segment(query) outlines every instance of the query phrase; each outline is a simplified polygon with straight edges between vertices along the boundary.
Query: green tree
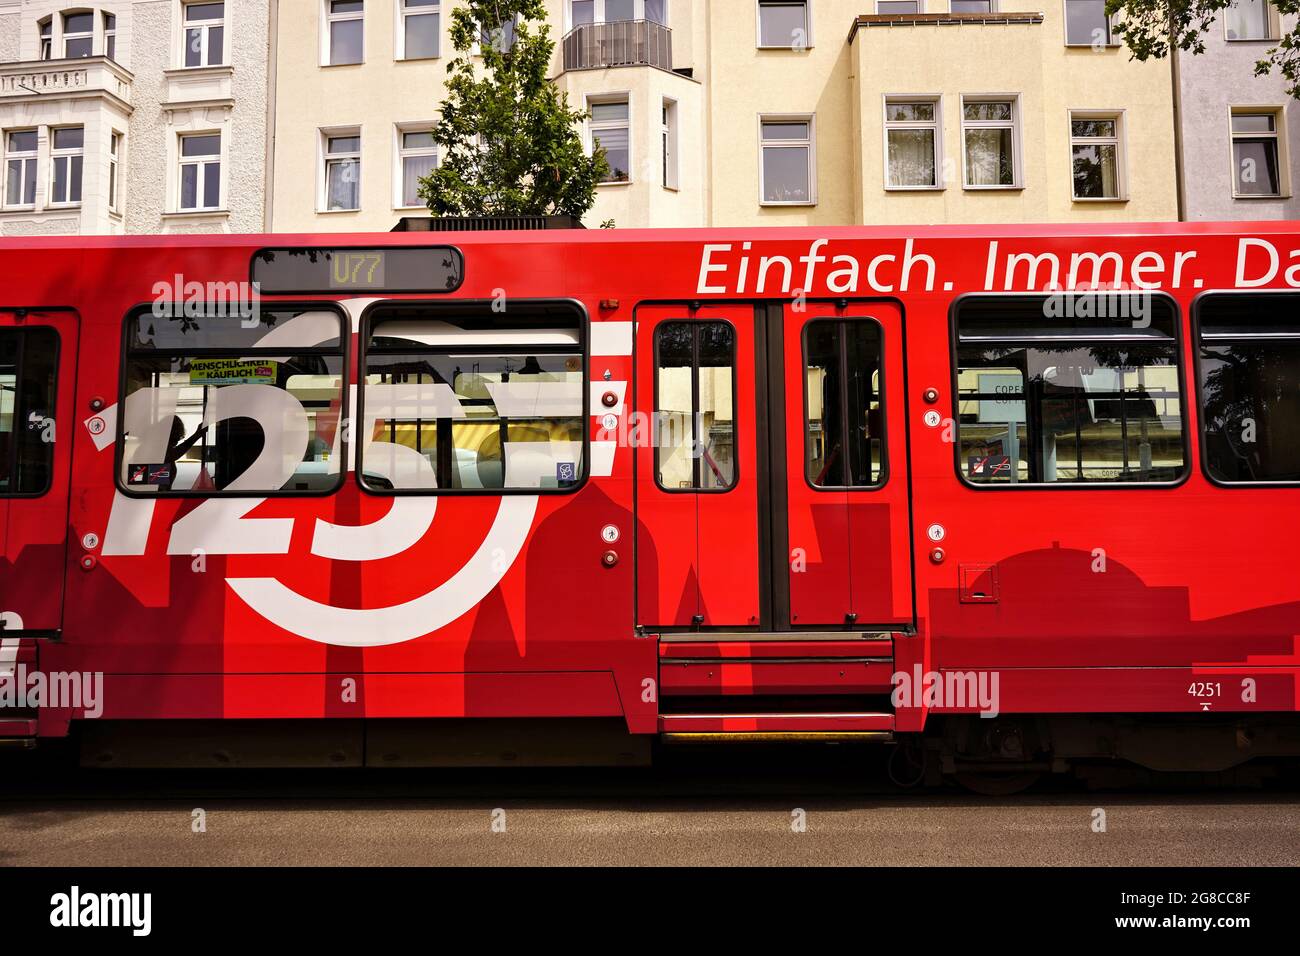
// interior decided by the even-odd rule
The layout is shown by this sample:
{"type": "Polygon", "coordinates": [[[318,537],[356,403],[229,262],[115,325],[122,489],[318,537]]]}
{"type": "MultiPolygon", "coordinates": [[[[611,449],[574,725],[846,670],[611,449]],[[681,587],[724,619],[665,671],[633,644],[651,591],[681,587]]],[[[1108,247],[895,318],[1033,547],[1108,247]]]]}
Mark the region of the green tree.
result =
{"type": "MultiPolygon", "coordinates": [[[[1120,36],[1135,58],[1141,61],[1164,58],[1173,49],[1194,54],[1204,53],[1204,37],[1219,13],[1232,6],[1233,0],[1106,0],[1106,14],[1120,18],[1115,31],[1120,36]]],[[[1254,74],[1258,76],[1277,70],[1288,83],[1287,92],[1292,98],[1300,98],[1300,22],[1278,40],[1255,65],[1254,74]]],[[[1300,0],[1267,0],[1281,17],[1300,12],[1300,0]]]]}
{"type": "Polygon", "coordinates": [[[603,149],[588,157],[577,129],[587,113],[570,108],[567,95],[547,78],[553,49],[543,0],[469,0],[452,11],[450,33],[457,55],[448,65],[447,93],[433,135],[442,162],[420,182],[419,194],[433,214],[449,216],[537,215],[565,214],[580,218],[594,203],[596,185],[609,170],[603,149]],[[470,55],[476,43],[482,56],[470,55]]]}

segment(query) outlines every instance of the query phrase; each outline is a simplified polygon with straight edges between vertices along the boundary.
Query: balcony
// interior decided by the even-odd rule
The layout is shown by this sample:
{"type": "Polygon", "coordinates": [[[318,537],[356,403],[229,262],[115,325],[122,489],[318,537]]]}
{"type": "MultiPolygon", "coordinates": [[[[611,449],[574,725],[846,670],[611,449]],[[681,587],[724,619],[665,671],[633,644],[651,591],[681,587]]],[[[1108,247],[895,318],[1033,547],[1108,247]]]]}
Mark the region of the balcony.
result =
{"type": "Polygon", "coordinates": [[[571,71],[630,66],[649,66],[668,71],[672,69],[671,29],[657,22],[645,19],[579,25],[563,38],[564,70],[571,71]]]}
{"type": "Polygon", "coordinates": [[[68,59],[12,62],[0,65],[0,102],[40,101],[58,99],[84,99],[88,94],[96,94],[116,102],[121,110],[129,113],[133,75],[115,61],[103,56],[68,59]]]}

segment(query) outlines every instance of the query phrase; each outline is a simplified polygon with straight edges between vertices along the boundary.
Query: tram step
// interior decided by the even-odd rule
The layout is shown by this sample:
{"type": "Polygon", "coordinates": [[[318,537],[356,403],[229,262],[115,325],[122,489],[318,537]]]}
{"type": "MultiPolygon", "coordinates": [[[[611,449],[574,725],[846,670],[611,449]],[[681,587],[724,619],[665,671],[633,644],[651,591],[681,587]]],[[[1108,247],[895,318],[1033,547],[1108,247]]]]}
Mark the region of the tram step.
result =
{"type": "Polygon", "coordinates": [[[894,716],[888,713],[856,712],[823,712],[819,713],[751,713],[717,714],[709,713],[661,715],[658,722],[661,735],[667,741],[690,742],[787,741],[888,740],[893,736],[894,716]]]}

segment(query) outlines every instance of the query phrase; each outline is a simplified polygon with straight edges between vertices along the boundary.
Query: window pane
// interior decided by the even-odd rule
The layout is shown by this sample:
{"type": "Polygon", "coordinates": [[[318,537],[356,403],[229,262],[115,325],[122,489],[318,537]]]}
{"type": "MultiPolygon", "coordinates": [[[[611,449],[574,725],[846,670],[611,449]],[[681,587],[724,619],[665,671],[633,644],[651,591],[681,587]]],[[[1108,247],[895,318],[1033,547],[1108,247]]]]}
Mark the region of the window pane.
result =
{"type": "Polygon", "coordinates": [[[433,148],[435,144],[432,132],[406,132],[402,134],[402,144],[404,149],[427,148],[433,148]]]}
{"type": "Polygon", "coordinates": [[[606,22],[629,21],[635,19],[635,5],[634,0],[605,0],[604,14],[606,22]]]}
{"type": "Polygon", "coordinates": [[[735,331],[725,322],[675,322],[662,324],[656,331],[656,449],[657,481],[667,490],[697,489],[722,490],[734,485],[736,475],[734,401],[735,331]]]}
{"type": "Polygon", "coordinates": [[[439,30],[440,16],[436,13],[430,14],[407,16],[405,20],[405,57],[410,59],[436,57],[439,53],[439,30]]]}
{"type": "Polygon", "coordinates": [[[182,157],[218,155],[220,151],[220,134],[188,136],[182,137],[181,143],[182,157]]]}
{"type": "Polygon", "coordinates": [[[809,139],[809,124],[805,122],[763,122],[762,127],[762,138],[768,141],[798,139],[803,140],[809,139]]]}
{"type": "Polygon", "coordinates": [[[650,21],[663,25],[667,25],[666,16],[666,0],[645,0],[645,18],[650,21]]]}
{"type": "Polygon", "coordinates": [[[806,474],[810,483],[819,487],[864,487],[879,483],[883,473],[883,426],[880,395],[881,349],[879,329],[872,321],[813,321],[807,326],[805,352],[806,398],[806,425],[805,440],[806,474]]]}
{"type": "Polygon", "coordinates": [[[65,149],[82,148],[84,141],[84,127],[67,127],[53,130],[53,149],[65,149]]]}
{"type": "Polygon", "coordinates": [[[55,418],[58,337],[52,328],[41,327],[26,329],[0,329],[0,495],[39,494],[48,489],[52,475],[54,442],[49,438],[57,433],[50,424],[55,418]]]}
{"type": "Polygon", "coordinates": [[[937,186],[936,178],[934,133],[933,129],[893,129],[888,132],[889,185],[898,186],[937,186]]]}
{"type": "Polygon", "coordinates": [[[363,12],[364,5],[363,0],[331,0],[331,12],[335,14],[352,13],[359,13],[363,12]]]}
{"type": "Polygon", "coordinates": [[[70,37],[65,39],[65,57],[72,58],[89,57],[92,53],[92,37],[88,36],[84,37],[70,37]]]}
{"type": "Polygon", "coordinates": [[[1233,113],[1231,123],[1233,132],[1273,132],[1275,128],[1275,115],[1271,113],[1233,113]]]}
{"type": "Polygon", "coordinates": [[[185,9],[185,18],[187,22],[211,20],[219,20],[223,18],[224,8],[224,3],[188,4],[185,9]]]}
{"type": "Polygon", "coordinates": [[[1105,13],[1105,0],[1065,0],[1066,12],[1066,39],[1068,44],[1077,45],[1105,44],[1110,42],[1109,22],[1105,13]]]}
{"type": "Polygon", "coordinates": [[[404,157],[402,165],[403,175],[403,186],[402,201],[405,206],[418,206],[422,204],[419,194],[419,183],[421,179],[429,174],[436,166],[436,156],[430,155],[404,157]]]}
{"type": "Polygon", "coordinates": [[[983,102],[979,103],[966,103],[963,107],[965,119],[969,121],[996,122],[1011,122],[1013,114],[1012,104],[1008,102],[983,102]]]}
{"type": "Polygon", "coordinates": [[[1271,33],[1267,0],[1235,0],[1224,12],[1228,39],[1233,40],[1268,39],[1271,33]]]}
{"type": "Polygon", "coordinates": [[[571,14],[573,25],[577,26],[590,24],[594,22],[594,0],[573,0],[571,8],[571,14]]]}
{"type": "Polygon", "coordinates": [[[627,128],[592,130],[593,141],[604,149],[610,169],[603,180],[609,182],[622,182],[628,179],[630,167],[629,142],[629,135],[627,128]]]}
{"type": "Polygon", "coordinates": [[[760,3],[759,9],[760,23],[760,46],[791,47],[801,42],[807,43],[806,3],[760,3]]]}
{"type": "Polygon", "coordinates": [[[736,470],[735,454],[734,377],[734,331],[729,324],[721,322],[698,323],[699,355],[698,386],[699,402],[697,419],[699,434],[699,488],[712,490],[725,489],[734,485],[736,470]]]}
{"type": "Polygon", "coordinates": [[[186,32],[185,55],[185,67],[202,66],[202,28],[188,28],[186,32]]]}
{"type": "Polygon", "coordinates": [[[967,185],[1014,185],[1014,165],[1012,147],[1012,130],[1008,128],[996,129],[966,129],[965,136],[967,185]]]}
{"type": "Polygon", "coordinates": [[[182,209],[196,209],[198,204],[198,186],[199,168],[198,164],[191,163],[181,166],[181,200],[180,204],[182,209]]]}
{"type": "Polygon", "coordinates": [[[1233,139],[1233,148],[1237,193],[1247,195],[1279,195],[1280,183],[1277,150],[1277,140],[1273,138],[1255,139],[1238,137],[1233,139]]]}
{"type": "Polygon", "coordinates": [[[359,163],[354,160],[341,160],[328,163],[327,209],[346,210],[359,208],[359,163]]]}
{"type": "Polygon", "coordinates": [[[1116,121],[1109,119],[1086,119],[1084,120],[1072,120],[1071,125],[1072,137],[1116,137],[1116,121]]]}
{"type": "Polygon", "coordinates": [[[888,103],[886,109],[886,119],[891,122],[932,122],[935,118],[935,103],[888,103]]]}
{"type": "Polygon", "coordinates": [[[809,151],[807,147],[780,148],[770,147],[763,148],[764,200],[768,202],[810,202],[809,151]]]}
{"type": "Polygon", "coordinates": [[[1117,145],[1107,144],[1094,146],[1079,145],[1073,146],[1073,169],[1074,195],[1078,198],[1118,198],[1117,169],[1117,145]]]}
{"type": "Polygon", "coordinates": [[[336,21],[331,24],[330,43],[330,64],[356,64],[362,62],[363,35],[363,19],[336,21]]]}
{"type": "Polygon", "coordinates": [[[657,360],[656,381],[655,451],[658,483],[667,490],[692,488],[694,483],[694,465],[692,451],[695,445],[693,406],[693,332],[691,323],[664,323],[656,331],[657,360]]]}
{"type": "Polygon", "coordinates": [[[628,102],[611,102],[609,103],[594,103],[590,105],[591,118],[593,123],[625,121],[629,116],[628,102]]]}
{"type": "Polygon", "coordinates": [[[918,12],[918,0],[878,0],[877,7],[877,13],[884,15],[895,14],[913,14],[918,12]]]}
{"type": "Polygon", "coordinates": [[[207,65],[220,65],[224,63],[224,26],[215,26],[208,29],[208,48],[207,65]]]}
{"type": "Polygon", "coordinates": [[[353,135],[348,136],[330,137],[328,140],[328,151],[332,154],[343,154],[357,152],[360,150],[360,141],[359,136],[353,135]]]}
{"type": "Polygon", "coordinates": [[[990,0],[951,0],[950,12],[955,13],[986,13],[991,12],[991,4],[990,0]]]}
{"type": "Polygon", "coordinates": [[[205,173],[204,202],[205,208],[220,208],[220,162],[209,162],[204,164],[205,173]]]}
{"type": "Polygon", "coordinates": [[[53,162],[53,177],[52,202],[62,202],[66,201],[68,185],[67,178],[67,157],[56,157],[53,162]]]}
{"type": "Polygon", "coordinates": [[[13,152],[24,152],[35,151],[37,146],[37,134],[35,130],[10,132],[8,142],[8,151],[13,152]]]}
{"type": "Polygon", "coordinates": [[[64,15],[64,34],[85,33],[90,33],[93,29],[93,13],[77,13],[64,15]]]}

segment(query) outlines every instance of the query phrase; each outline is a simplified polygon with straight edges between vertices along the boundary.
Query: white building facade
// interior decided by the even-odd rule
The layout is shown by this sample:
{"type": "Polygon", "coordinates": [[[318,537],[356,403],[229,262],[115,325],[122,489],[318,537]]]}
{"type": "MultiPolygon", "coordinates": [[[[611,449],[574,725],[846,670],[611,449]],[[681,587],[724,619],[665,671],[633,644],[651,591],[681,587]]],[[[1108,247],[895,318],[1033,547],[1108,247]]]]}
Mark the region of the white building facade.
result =
{"type": "Polygon", "coordinates": [[[265,218],[268,94],[272,81],[268,58],[269,0],[145,0],[102,0],[93,7],[59,5],[55,0],[0,0],[0,145],[3,149],[3,177],[0,181],[0,235],[58,235],[186,232],[253,232],[267,229],[265,218]]]}

